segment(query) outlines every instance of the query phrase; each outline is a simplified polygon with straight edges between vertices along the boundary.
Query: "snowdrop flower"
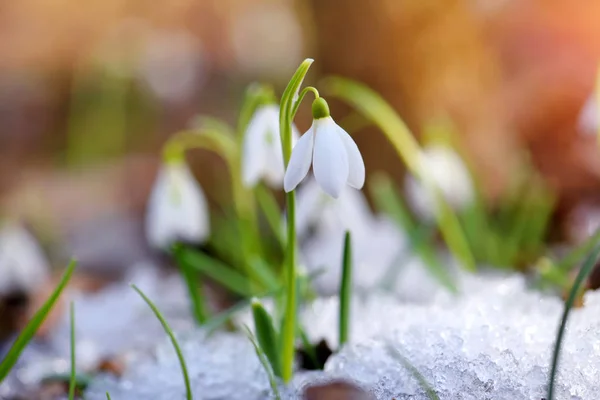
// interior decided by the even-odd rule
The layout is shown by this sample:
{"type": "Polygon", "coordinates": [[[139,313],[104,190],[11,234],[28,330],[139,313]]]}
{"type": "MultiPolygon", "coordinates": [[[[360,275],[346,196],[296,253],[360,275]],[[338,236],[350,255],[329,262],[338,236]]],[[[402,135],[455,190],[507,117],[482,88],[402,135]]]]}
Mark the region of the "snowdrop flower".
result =
{"type": "MultiPolygon", "coordinates": [[[[445,146],[436,145],[425,149],[419,156],[418,165],[424,178],[429,180],[432,187],[436,188],[453,209],[462,209],[474,199],[474,188],[469,171],[457,153],[445,146]]],[[[413,176],[408,175],[405,184],[407,199],[412,209],[423,219],[433,221],[436,216],[436,210],[435,193],[413,176]]]]}
{"type": "Polygon", "coordinates": [[[50,267],[42,250],[35,238],[24,228],[21,225],[10,223],[3,227],[0,233],[0,295],[6,295],[16,290],[22,290],[28,293],[34,290],[46,280],[49,276],[50,267]]]}
{"type": "MultiPolygon", "coordinates": [[[[285,171],[282,150],[282,146],[279,127],[279,109],[278,105],[272,104],[259,107],[253,116],[249,123],[244,136],[242,156],[242,180],[245,187],[254,187],[262,177],[272,188],[281,188],[285,171]]],[[[292,128],[292,141],[295,143],[299,135],[295,127],[292,128]]]]}
{"type": "Polygon", "coordinates": [[[160,170],[150,196],[146,218],[146,236],[150,245],[158,249],[167,249],[177,241],[184,241],[192,243],[200,243],[206,240],[209,234],[209,212],[203,192],[186,163],[178,160],[165,163],[160,170]]]}
{"type": "Polygon", "coordinates": [[[588,99],[585,104],[580,114],[578,123],[580,131],[586,134],[597,135],[600,128],[600,123],[599,106],[595,94],[592,94],[588,99]]]}
{"type": "Polygon", "coordinates": [[[312,104],[313,116],[313,124],[309,129],[298,141],[292,152],[291,158],[284,177],[284,188],[287,193],[294,190],[307,174],[312,163],[315,179],[325,192],[334,198],[338,198],[346,184],[357,189],[361,189],[365,180],[365,166],[358,147],[351,137],[331,118],[327,102],[322,98],[317,98],[312,104]]]}

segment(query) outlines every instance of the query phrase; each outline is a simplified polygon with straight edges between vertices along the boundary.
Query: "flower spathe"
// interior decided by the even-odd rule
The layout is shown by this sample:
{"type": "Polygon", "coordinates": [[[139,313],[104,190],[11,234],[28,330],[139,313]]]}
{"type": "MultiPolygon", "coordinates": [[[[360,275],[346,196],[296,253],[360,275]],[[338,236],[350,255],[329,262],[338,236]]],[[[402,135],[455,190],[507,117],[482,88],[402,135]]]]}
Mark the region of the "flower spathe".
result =
{"type": "Polygon", "coordinates": [[[365,166],[358,147],[351,137],[331,118],[327,104],[323,98],[317,98],[313,104],[313,122],[311,127],[298,141],[293,150],[284,178],[284,190],[288,192],[293,191],[306,176],[312,163],[315,178],[317,182],[325,192],[334,198],[338,198],[346,184],[359,190],[363,187],[365,179],[365,166]]]}
{"type": "MultiPolygon", "coordinates": [[[[285,170],[284,164],[279,126],[279,107],[274,104],[261,106],[257,109],[249,123],[244,135],[242,154],[242,181],[245,187],[253,187],[262,179],[270,186],[277,189],[282,187],[285,170]]],[[[294,144],[299,135],[295,127],[292,127],[292,140],[294,144]]]]}
{"type": "Polygon", "coordinates": [[[146,218],[146,234],[149,244],[153,247],[159,249],[167,249],[176,242],[181,241],[192,243],[202,243],[208,238],[210,231],[210,221],[208,208],[204,193],[185,162],[178,160],[166,162],[160,169],[150,196],[146,218]]]}

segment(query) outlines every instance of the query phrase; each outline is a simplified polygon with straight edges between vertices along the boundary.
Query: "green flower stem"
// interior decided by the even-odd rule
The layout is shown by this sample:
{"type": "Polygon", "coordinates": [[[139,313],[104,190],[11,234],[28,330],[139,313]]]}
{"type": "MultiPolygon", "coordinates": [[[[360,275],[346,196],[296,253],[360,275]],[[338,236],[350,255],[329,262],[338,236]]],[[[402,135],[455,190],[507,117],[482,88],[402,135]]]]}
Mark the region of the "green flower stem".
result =
{"type": "Polygon", "coordinates": [[[303,100],[305,96],[308,92],[312,92],[314,94],[315,98],[321,98],[317,89],[311,86],[308,86],[303,89],[300,93],[298,97],[298,99],[295,103],[292,109],[292,115],[295,116],[299,107],[303,100]]]}
{"type": "MultiPolygon", "coordinates": [[[[188,293],[192,301],[192,311],[195,319],[198,325],[203,325],[209,317],[209,314],[203,293],[202,282],[198,282],[197,272],[186,262],[178,262],[180,269],[188,288],[188,293]]],[[[177,257],[178,252],[175,252],[177,257]]]]}
{"type": "MultiPolygon", "coordinates": [[[[296,305],[296,251],[295,204],[295,190],[286,194],[287,218],[287,243],[285,267],[287,281],[286,290],[287,294],[283,328],[281,333],[282,337],[282,379],[287,383],[292,379],[295,350],[296,320],[297,316],[296,305]]],[[[304,78],[313,61],[312,59],[306,59],[299,67],[291,79],[281,99],[279,122],[283,156],[286,169],[292,153],[292,124],[294,116],[294,112],[297,108],[294,103],[294,97],[298,92],[304,78]]]]}
{"type": "MultiPolygon", "coordinates": [[[[186,150],[198,148],[214,152],[225,160],[230,170],[233,200],[238,218],[241,246],[244,257],[244,267],[248,276],[255,282],[259,283],[262,288],[267,288],[269,282],[264,281],[254,270],[251,266],[251,261],[259,250],[257,217],[255,211],[254,198],[251,191],[247,190],[242,184],[240,159],[238,146],[234,137],[223,132],[212,129],[204,129],[200,126],[198,130],[182,131],[172,137],[164,146],[163,155],[165,161],[182,159],[186,150]]],[[[276,279],[275,275],[271,278],[276,279]]]]}
{"type": "Polygon", "coordinates": [[[411,173],[417,177],[435,196],[438,224],[449,248],[456,258],[460,260],[466,269],[472,271],[476,269],[474,258],[459,221],[458,217],[423,172],[419,164],[419,157],[422,151],[414,136],[393,108],[375,92],[362,84],[347,79],[336,77],[330,77],[323,82],[328,94],[341,99],[348,103],[378,126],[392,145],[411,173]]]}
{"type": "Polygon", "coordinates": [[[341,348],[348,340],[351,296],[352,290],[352,258],[351,235],[349,231],[346,231],[344,241],[342,271],[339,300],[340,304],[339,317],[339,344],[341,348]]]}

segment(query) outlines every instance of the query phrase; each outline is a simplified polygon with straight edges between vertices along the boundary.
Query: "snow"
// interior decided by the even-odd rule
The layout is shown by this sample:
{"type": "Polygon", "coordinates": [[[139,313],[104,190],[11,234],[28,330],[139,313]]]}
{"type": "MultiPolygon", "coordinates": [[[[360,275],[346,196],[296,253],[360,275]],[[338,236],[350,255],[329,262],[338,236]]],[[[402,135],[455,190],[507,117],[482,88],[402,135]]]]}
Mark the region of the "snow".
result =
{"type": "MultiPolygon", "coordinates": [[[[310,382],[321,382],[334,378],[349,379],[370,392],[378,399],[428,399],[423,388],[394,352],[398,352],[420,372],[442,399],[540,400],[545,396],[551,353],[563,305],[559,299],[529,289],[521,276],[463,276],[461,280],[462,296],[456,297],[441,291],[432,296],[429,303],[405,302],[390,294],[375,293],[355,297],[352,309],[351,342],[328,360],[324,372],[298,373],[292,384],[282,391],[284,399],[299,398],[302,388],[310,382]]],[[[195,399],[268,399],[271,394],[266,376],[248,340],[242,334],[218,333],[208,338],[200,331],[189,331],[180,337],[188,365],[195,399]]],[[[586,307],[573,311],[563,347],[556,399],[593,400],[599,391],[600,347],[599,332],[600,292],[586,295],[586,307]]],[[[87,395],[87,399],[104,399],[107,390],[113,399],[160,399],[183,398],[184,390],[180,369],[170,344],[166,340],[158,347],[155,359],[130,364],[124,379],[103,378],[94,382],[87,395]]],[[[302,319],[309,336],[314,340],[324,337],[335,347],[337,327],[337,298],[319,299],[303,312],[302,319]]]]}

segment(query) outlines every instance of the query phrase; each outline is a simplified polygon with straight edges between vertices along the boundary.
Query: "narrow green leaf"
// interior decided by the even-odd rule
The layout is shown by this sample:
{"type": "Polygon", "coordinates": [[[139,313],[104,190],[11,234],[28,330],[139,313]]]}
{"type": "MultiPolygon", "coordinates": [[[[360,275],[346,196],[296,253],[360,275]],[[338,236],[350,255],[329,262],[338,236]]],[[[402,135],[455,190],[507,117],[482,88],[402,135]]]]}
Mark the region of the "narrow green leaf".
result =
{"type": "MultiPolygon", "coordinates": [[[[408,235],[413,250],[422,260],[430,273],[435,279],[452,293],[457,293],[458,291],[454,280],[447,269],[442,264],[437,255],[435,247],[431,244],[431,240],[435,232],[432,228],[425,226],[418,226],[414,221],[408,209],[404,204],[394,188],[391,180],[386,174],[380,174],[371,180],[371,193],[377,208],[390,216],[401,228],[408,235]]],[[[386,278],[393,275],[391,272],[385,275],[386,278]]],[[[391,268],[397,268],[394,264],[391,268]]]]}
{"type": "Polygon", "coordinates": [[[70,333],[71,371],[69,389],[69,400],[75,400],[76,376],[76,360],[75,327],[75,314],[74,303],[75,302],[71,301],[70,306],[70,333]]]}
{"type": "MultiPolygon", "coordinates": [[[[209,314],[205,300],[202,291],[202,283],[198,281],[196,270],[190,267],[189,263],[178,260],[177,261],[182,276],[186,284],[188,290],[188,294],[191,300],[192,315],[193,315],[197,324],[202,325],[208,318],[209,314]]],[[[176,258],[180,256],[181,252],[175,249],[183,245],[178,244],[174,246],[176,258]]]]}
{"type": "Polygon", "coordinates": [[[256,337],[261,348],[269,361],[273,371],[276,376],[281,377],[281,369],[280,356],[278,348],[279,339],[271,317],[257,298],[252,300],[252,310],[256,333],[256,337]]]}
{"type": "Polygon", "coordinates": [[[346,231],[344,241],[342,271],[340,286],[339,303],[340,307],[339,312],[339,344],[341,348],[348,340],[349,333],[351,298],[352,300],[352,252],[351,235],[349,231],[346,231]]]}
{"type": "Polygon", "coordinates": [[[247,336],[249,340],[250,340],[261,363],[268,376],[268,379],[272,390],[276,400],[281,400],[281,397],[277,383],[275,375],[264,352],[259,345],[248,327],[244,324],[244,329],[247,336]]]}
{"type": "Polygon", "coordinates": [[[419,383],[423,389],[426,393],[430,400],[441,400],[433,388],[426,379],[415,366],[394,347],[388,343],[387,348],[390,355],[401,363],[413,376],[419,383]]]}
{"type": "Polygon", "coordinates": [[[186,363],[179,344],[173,332],[165,318],[153,302],[135,285],[130,285],[142,298],[147,304],[160,322],[172,343],[180,363],[186,391],[186,400],[192,400],[193,396],[186,363]]]}
{"type": "Polygon", "coordinates": [[[576,277],[566,302],[557,333],[551,364],[551,370],[549,379],[547,400],[553,400],[554,391],[554,387],[558,365],[561,346],[571,308],[572,308],[576,298],[580,291],[582,285],[592,271],[600,253],[600,246],[596,246],[595,248],[587,258],[576,277]]]}
{"type": "Polygon", "coordinates": [[[0,364],[0,383],[4,380],[17,361],[20,355],[37,331],[58,299],[64,289],[67,285],[71,277],[76,266],[76,261],[72,260],[69,264],[60,282],[54,291],[48,299],[36,313],[19,335],[0,364]]]}
{"type": "Polygon", "coordinates": [[[280,208],[272,192],[263,185],[258,185],[255,189],[255,196],[262,211],[269,225],[282,247],[285,247],[285,233],[283,228],[280,208]]]}
{"type": "Polygon", "coordinates": [[[237,294],[247,297],[251,297],[250,284],[248,278],[239,272],[225,264],[200,252],[181,246],[174,251],[178,262],[187,264],[190,267],[199,271],[206,276],[222,285],[226,288],[237,294]]]}
{"type": "Polygon", "coordinates": [[[111,396],[110,396],[109,392],[106,392],[106,394],[107,400],[111,400],[111,396]]]}
{"type": "MultiPolygon", "coordinates": [[[[337,77],[329,77],[323,83],[327,93],[345,101],[376,124],[392,145],[411,173],[412,173],[427,185],[427,180],[423,179],[423,173],[419,165],[418,157],[421,150],[414,136],[393,108],[376,92],[364,85],[348,79],[337,77]]],[[[470,271],[476,270],[476,264],[468,243],[465,238],[457,216],[435,187],[428,188],[435,194],[435,201],[437,209],[437,221],[448,247],[455,257],[462,263],[464,268],[470,271]]]]}
{"type": "Polygon", "coordinates": [[[573,269],[585,255],[593,250],[597,246],[600,244],[600,230],[599,230],[588,238],[584,243],[577,247],[572,250],[565,256],[561,260],[557,262],[555,268],[563,274],[560,275],[566,275],[572,271],[573,269]]]}
{"type": "Polygon", "coordinates": [[[269,264],[259,257],[255,256],[246,261],[253,270],[256,277],[258,277],[263,286],[269,291],[273,291],[280,287],[280,283],[273,269],[269,264]]]}
{"type": "Polygon", "coordinates": [[[307,57],[301,64],[293,75],[284,92],[281,98],[280,105],[280,132],[282,140],[282,146],[285,164],[287,167],[291,153],[292,144],[291,141],[291,126],[294,115],[293,115],[292,111],[295,101],[294,97],[299,96],[299,90],[306,75],[310,67],[314,60],[307,57]]]}

